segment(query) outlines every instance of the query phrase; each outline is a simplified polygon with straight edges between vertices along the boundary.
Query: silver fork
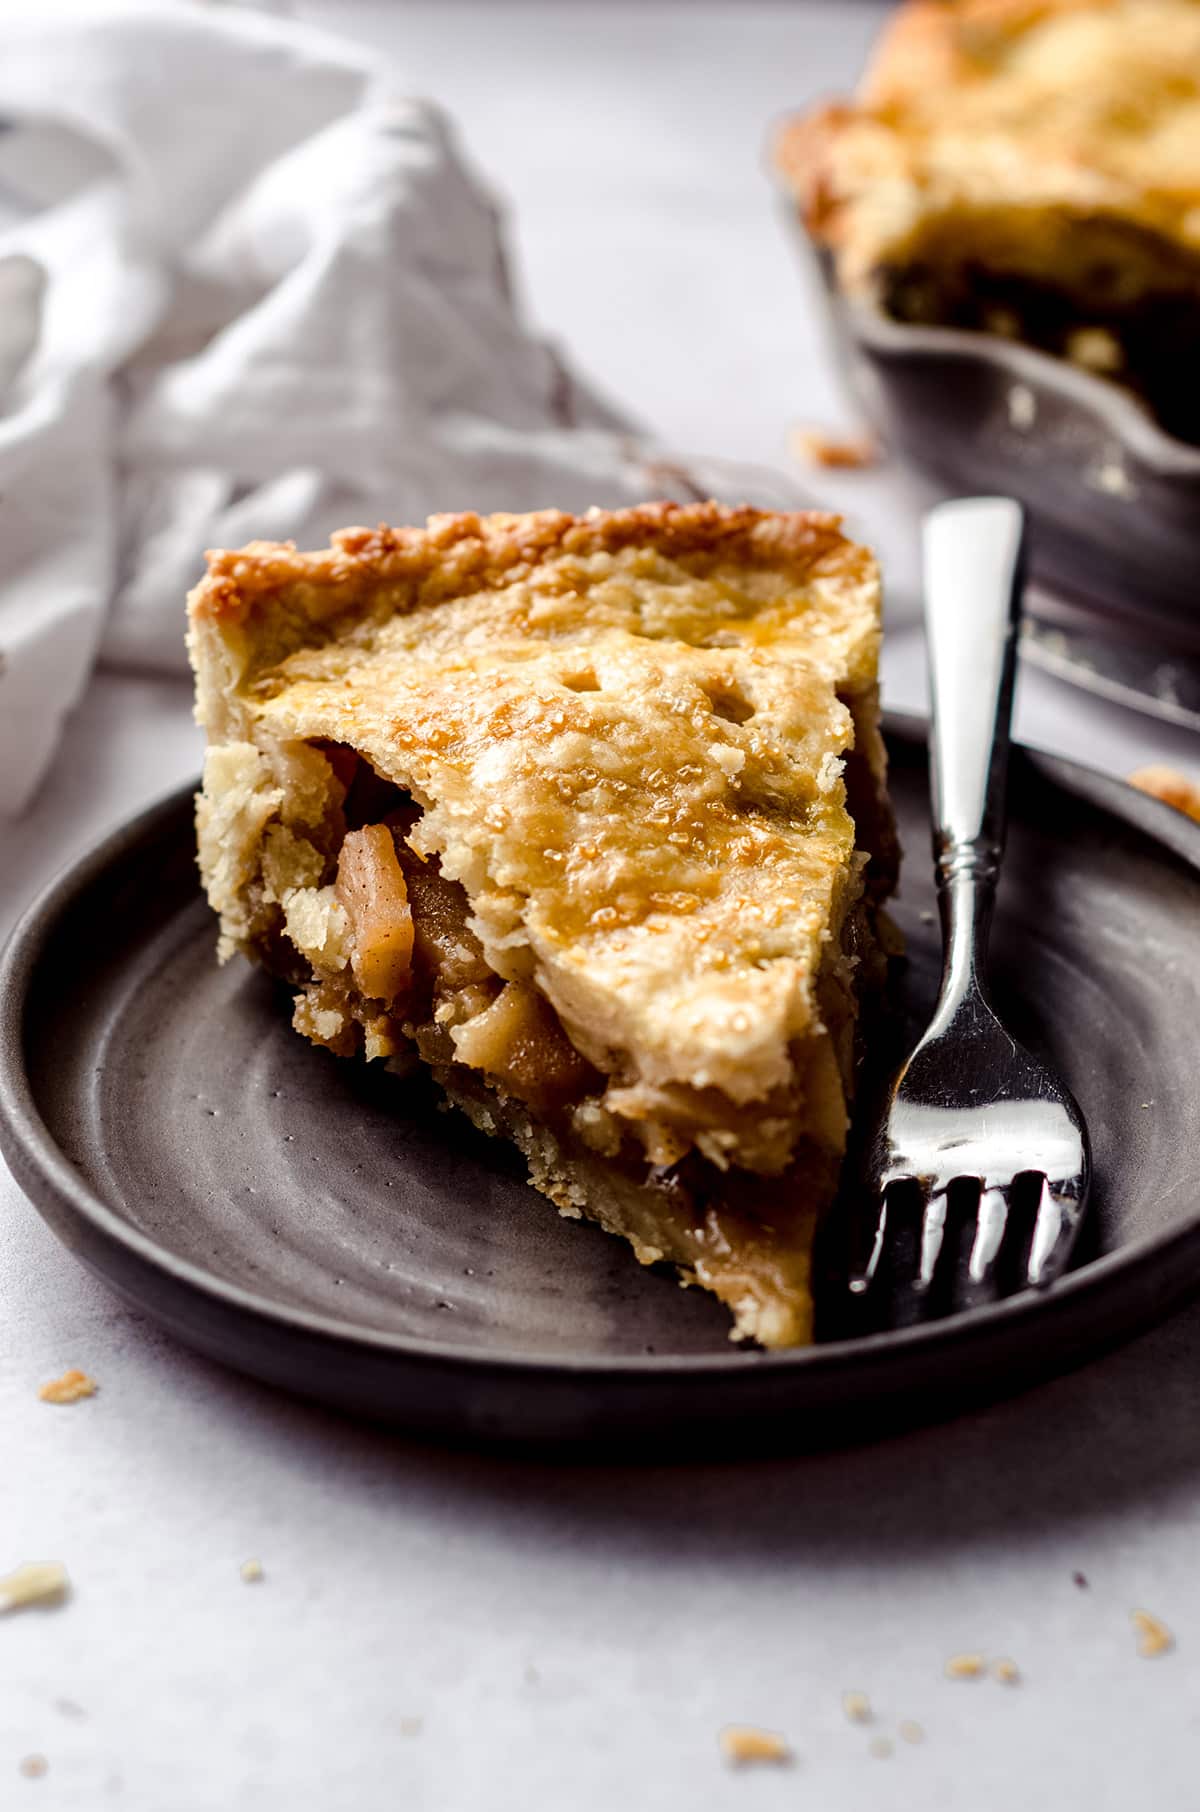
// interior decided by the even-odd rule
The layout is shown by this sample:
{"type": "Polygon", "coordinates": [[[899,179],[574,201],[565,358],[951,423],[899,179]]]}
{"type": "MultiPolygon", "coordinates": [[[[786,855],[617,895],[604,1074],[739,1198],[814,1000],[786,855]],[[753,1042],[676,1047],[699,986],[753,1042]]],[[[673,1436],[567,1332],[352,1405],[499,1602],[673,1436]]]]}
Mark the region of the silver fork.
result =
{"type": "Polygon", "coordinates": [[[931,686],[930,748],[935,867],[944,949],[941,989],[932,1021],[893,1083],[867,1152],[865,1212],[854,1213],[849,1288],[859,1296],[870,1290],[907,1203],[920,1220],[913,1292],[927,1300],[939,1270],[951,1201],[975,1218],[971,1251],[955,1306],[966,1307],[998,1295],[997,1267],[1029,1286],[1046,1286],[1062,1273],[1079,1230],[1090,1183],[1089,1140],[1080,1110],[1059,1077],[1014,1041],[992,1007],[985,978],[988,936],[1004,841],[1004,801],[1022,572],[1023,520],[1019,505],[1006,498],[975,498],[942,504],[924,522],[925,613],[931,686]],[[1021,1198],[1028,1210],[1021,1235],[1010,1224],[1010,1209],[1021,1198]]]}

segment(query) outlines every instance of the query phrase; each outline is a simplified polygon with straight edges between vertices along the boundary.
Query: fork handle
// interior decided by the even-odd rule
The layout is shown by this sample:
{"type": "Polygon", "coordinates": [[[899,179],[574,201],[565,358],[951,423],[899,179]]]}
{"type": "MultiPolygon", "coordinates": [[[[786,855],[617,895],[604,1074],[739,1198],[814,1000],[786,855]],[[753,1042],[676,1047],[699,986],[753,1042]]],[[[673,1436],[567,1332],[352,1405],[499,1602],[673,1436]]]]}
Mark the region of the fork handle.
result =
{"type": "Polygon", "coordinates": [[[931,695],[930,743],[935,865],[946,944],[945,991],[959,995],[968,984],[978,985],[1004,842],[1005,800],[1016,647],[1024,562],[1024,516],[1017,502],[1000,496],[949,501],[928,512],[923,525],[925,616],[931,695]]]}

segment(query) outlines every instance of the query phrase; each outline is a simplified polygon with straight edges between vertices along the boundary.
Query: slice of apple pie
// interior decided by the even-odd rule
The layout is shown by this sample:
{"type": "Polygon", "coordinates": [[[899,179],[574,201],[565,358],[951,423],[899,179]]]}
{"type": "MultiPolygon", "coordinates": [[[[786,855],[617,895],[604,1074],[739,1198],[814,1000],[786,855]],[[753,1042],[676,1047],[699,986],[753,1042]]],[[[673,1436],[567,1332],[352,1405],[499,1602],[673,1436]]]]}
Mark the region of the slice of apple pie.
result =
{"type": "Polygon", "coordinates": [[[568,1216],[588,1215],[629,1240],[643,1264],[666,1259],[729,1305],[738,1335],[781,1347],[810,1337],[809,1269],[815,1218],[836,1189],[853,1083],[858,997],[880,979],[879,906],[895,879],[896,852],[878,721],[879,589],[874,561],[829,516],[662,504],[604,513],[434,517],[425,529],[347,529],[320,553],[265,543],[215,555],[190,601],[190,643],[209,746],[198,810],[200,865],[226,957],[237,949],[294,985],[296,1029],[338,1055],[424,1064],[476,1125],[519,1146],[533,1182],[568,1216]]]}

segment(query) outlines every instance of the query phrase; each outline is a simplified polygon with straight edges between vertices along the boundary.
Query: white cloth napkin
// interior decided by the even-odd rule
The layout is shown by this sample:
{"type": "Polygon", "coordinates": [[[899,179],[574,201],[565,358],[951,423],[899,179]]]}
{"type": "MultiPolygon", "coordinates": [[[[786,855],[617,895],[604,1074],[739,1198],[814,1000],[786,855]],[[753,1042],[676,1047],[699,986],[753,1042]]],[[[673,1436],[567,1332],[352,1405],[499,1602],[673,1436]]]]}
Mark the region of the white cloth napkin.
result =
{"type": "Polygon", "coordinates": [[[432,511],[610,504],[663,490],[632,450],[625,423],[582,386],[522,321],[509,286],[496,208],[461,162],[438,111],[405,97],[365,52],[277,18],[183,4],[170,10],[92,6],[4,24],[0,60],[0,812],[18,812],[30,799],[96,656],[123,664],[183,670],[183,597],[198,576],[203,548],[263,536],[319,546],[336,525],[418,521],[432,511]]]}

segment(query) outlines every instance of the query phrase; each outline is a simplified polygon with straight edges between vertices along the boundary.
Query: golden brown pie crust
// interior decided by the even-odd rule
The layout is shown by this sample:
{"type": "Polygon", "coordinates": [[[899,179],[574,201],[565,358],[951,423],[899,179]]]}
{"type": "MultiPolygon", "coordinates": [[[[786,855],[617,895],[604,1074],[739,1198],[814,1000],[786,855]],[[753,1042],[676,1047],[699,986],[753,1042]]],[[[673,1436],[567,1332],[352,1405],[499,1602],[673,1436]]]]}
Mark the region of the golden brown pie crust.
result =
{"type": "Polygon", "coordinates": [[[1200,12],[1193,0],[909,0],[889,19],[853,102],[832,102],[785,122],[776,141],[776,160],[801,197],[810,227],[837,250],[844,278],[860,281],[879,261],[900,257],[937,214],[957,209],[1079,209],[1091,214],[1111,213],[1195,251],[1200,250],[1200,12]]]}
{"type": "Polygon", "coordinates": [[[215,555],[189,603],[199,709],[210,743],[198,822],[202,876],[222,924],[222,955],[239,949],[297,983],[297,1028],[334,1052],[395,1060],[416,1052],[476,1124],[514,1140],[526,1155],[533,1181],[567,1213],[586,1213],[629,1238],[643,1261],[669,1258],[728,1302],[740,1333],[781,1345],[807,1336],[811,1225],[835,1185],[852,1089],[857,995],[879,972],[876,917],[896,864],[877,715],[879,592],[874,563],[829,516],[662,504],[627,511],[433,519],[425,530],[346,530],[316,554],[267,543],[215,555]],[[860,846],[848,807],[848,777],[865,837],[860,846]]]}

